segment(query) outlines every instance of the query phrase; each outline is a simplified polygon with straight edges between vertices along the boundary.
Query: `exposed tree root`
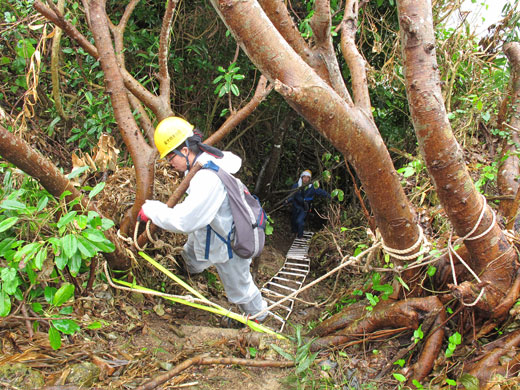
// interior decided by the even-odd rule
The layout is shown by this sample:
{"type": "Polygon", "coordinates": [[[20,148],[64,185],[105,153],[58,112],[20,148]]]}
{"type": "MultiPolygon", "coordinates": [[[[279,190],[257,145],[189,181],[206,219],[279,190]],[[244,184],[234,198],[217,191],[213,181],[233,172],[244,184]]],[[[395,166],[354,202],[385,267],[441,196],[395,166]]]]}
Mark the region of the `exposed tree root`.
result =
{"type": "Polygon", "coordinates": [[[520,353],[516,352],[515,347],[520,344],[520,330],[517,330],[504,337],[484,346],[485,354],[473,362],[466,364],[465,371],[471,375],[479,379],[481,388],[486,383],[496,374],[508,376],[516,375],[520,370],[520,353]]]}
{"type": "Polygon", "coordinates": [[[413,298],[406,300],[394,302],[384,302],[372,311],[368,312],[359,304],[351,306],[325,321],[312,331],[309,335],[320,337],[312,344],[311,349],[315,351],[326,348],[342,346],[360,334],[365,335],[380,329],[402,327],[410,330],[418,328],[421,321],[423,322],[423,332],[428,332],[431,328],[431,332],[426,340],[422,351],[417,361],[409,372],[410,380],[415,379],[419,381],[428,375],[440,350],[444,336],[444,330],[442,326],[447,318],[442,304],[437,297],[431,296],[423,298],[413,298]]]}
{"type": "Polygon", "coordinates": [[[288,361],[253,360],[237,358],[215,358],[199,355],[192,358],[188,359],[174,367],[174,368],[137,388],[136,390],[150,390],[155,388],[173,377],[193,365],[230,364],[259,367],[272,367],[285,368],[294,366],[294,362],[288,361]]]}

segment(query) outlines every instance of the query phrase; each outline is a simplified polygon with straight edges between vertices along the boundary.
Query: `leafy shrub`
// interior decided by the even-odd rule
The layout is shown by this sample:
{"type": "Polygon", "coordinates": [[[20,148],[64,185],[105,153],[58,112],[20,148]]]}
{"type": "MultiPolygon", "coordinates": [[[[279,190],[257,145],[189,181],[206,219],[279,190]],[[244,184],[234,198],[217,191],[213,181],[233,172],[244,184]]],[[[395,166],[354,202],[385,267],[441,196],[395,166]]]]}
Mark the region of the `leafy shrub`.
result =
{"type": "MultiPolygon", "coordinates": [[[[73,334],[81,328],[73,319],[63,319],[64,315],[72,314],[72,307],[64,305],[74,296],[75,288],[73,284],[68,283],[64,275],[65,268],[73,278],[87,271],[91,261],[101,252],[111,253],[116,247],[105,237],[103,232],[113,226],[113,221],[102,217],[94,211],[82,212],[79,198],[67,203],[64,198],[71,193],[67,191],[57,200],[39,186],[35,180],[4,164],[0,164],[0,173],[3,177],[3,185],[0,189],[0,316],[4,317],[11,314],[13,302],[27,303],[33,311],[44,318],[51,318],[59,315],[60,319],[50,321],[49,336],[53,349],[61,346],[60,333],[73,334]]],[[[100,185],[90,191],[89,198],[94,196],[104,187],[100,185]]]]}

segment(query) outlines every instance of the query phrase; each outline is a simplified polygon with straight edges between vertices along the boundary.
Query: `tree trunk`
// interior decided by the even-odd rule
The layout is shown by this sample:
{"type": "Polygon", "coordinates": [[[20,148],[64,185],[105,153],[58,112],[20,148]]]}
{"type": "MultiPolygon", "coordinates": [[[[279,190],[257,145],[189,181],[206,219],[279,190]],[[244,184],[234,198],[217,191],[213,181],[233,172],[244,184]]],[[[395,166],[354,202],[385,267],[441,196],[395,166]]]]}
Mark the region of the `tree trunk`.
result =
{"type": "Polygon", "coordinates": [[[497,179],[498,188],[500,195],[509,195],[513,198],[500,201],[499,211],[506,221],[506,228],[513,229],[514,224],[520,202],[518,177],[520,173],[519,168],[519,159],[517,153],[520,143],[520,44],[516,42],[504,45],[504,51],[511,65],[511,69],[510,92],[503,102],[502,107],[504,107],[504,115],[499,115],[499,121],[498,125],[501,130],[510,134],[510,137],[504,139],[503,143],[500,166],[497,179]]]}
{"type": "Polygon", "coordinates": [[[104,7],[104,2],[100,0],[95,0],[90,3],[90,21],[103,72],[107,92],[111,97],[112,105],[117,124],[124,141],[129,151],[135,166],[137,190],[135,202],[129,212],[130,218],[126,218],[126,222],[121,228],[122,234],[128,234],[130,230],[128,220],[135,221],[137,214],[145,200],[152,198],[155,168],[156,150],[147,144],[133,116],[126,90],[113,47],[104,7]]]}
{"type": "Polygon", "coordinates": [[[212,0],[212,4],[251,60],[269,80],[275,83],[275,88],[295,110],[332,143],[354,167],[366,192],[378,226],[387,246],[398,249],[410,248],[420,235],[414,220],[415,215],[402,189],[389,154],[373,121],[362,109],[352,105],[350,99],[344,99],[322,79],[292,48],[276,29],[257,2],[253,0],[238,1],[220,0],[212,0]]]}
{"type": "Polygon", "coordinates": [[[282,121],[278,128],[273,130],[274,135],[273,144],[273,148],[263,168],[259,175],[255,188],[255,192],[261,200],[267,198],[271,192],[271,185],[277,171],[278,171],[280,158],[281,158],[283,141],[288,128],[291,124],[295,117],[294,112],[290,111],[282,121]]]}
{"type": "Polygon", "coordinates": [[[445,109],[440,87],[440,80],[436,58],[435,43],[431,5],[428,0],[400,0],[398,6],[406,88],[411,113],[420,149],[432,178],[441,203],[458,236],[464,237],[476,229],[464,242],[471,256],[470,266],[483,282],[478,285],[464,283],[458,286],[455,281],[454,293],[467,304],[476,301],[485,286],[484,293],[477,303],[477,307],[489,316],[507,292],[513,280],[515,254],[493,217],[493,212],[484,202],[482,196],[476,189],[466,168],[462,151],[453,134],[445,109]],[[485,207],[482,220],[478,223],[483,207],[485,207]],[[485,233],[482,237],[477,238],[481,233],[485,233]]]}

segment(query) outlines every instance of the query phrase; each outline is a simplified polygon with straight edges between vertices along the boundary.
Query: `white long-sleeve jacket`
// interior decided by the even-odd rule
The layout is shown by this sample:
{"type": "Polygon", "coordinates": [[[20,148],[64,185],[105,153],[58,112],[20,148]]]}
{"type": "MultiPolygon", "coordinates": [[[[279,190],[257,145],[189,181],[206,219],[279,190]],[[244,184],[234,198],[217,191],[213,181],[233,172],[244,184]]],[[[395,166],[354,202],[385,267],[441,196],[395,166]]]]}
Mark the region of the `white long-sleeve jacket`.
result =
{"type": "MultiPolygon", "coordinates": [[[[193,245],[197,259],[201,260],[206,259],[212,263],[221,263],[229,260],[228,245],[215,235],[215,231],[222,236],[227,237],[232,227],[233,220],[226,188],[216,174],[208,169],[202,169],[194,175],[190,183],[185,200],[172,208],[159,201],[147,200],[143,206],[143,210],[146,216],[151,219],[154,224],[168,231],[188,234],[188,241],[193,245]],[[211,225],[209,253],[206,253],[206,244],[208,232],[207,225],[211,225]]],[[[240,168],[242,163],[241,158],[230,152],[224,152],[224,157],[219,160],[208,154],[202,153],[196,161],[203,164],[211,160],[221,168],[232,174],[236,173],[240,168]]]]}

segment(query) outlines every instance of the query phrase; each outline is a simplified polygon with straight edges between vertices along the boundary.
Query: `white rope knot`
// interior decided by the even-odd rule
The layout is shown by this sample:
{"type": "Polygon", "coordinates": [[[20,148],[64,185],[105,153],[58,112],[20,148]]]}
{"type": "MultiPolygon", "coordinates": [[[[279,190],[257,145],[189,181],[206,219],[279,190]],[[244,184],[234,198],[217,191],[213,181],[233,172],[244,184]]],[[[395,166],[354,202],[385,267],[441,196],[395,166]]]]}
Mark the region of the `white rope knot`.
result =
{"type": "Polygon", "coordinates": [[[414,259],[428,252],[430,248],[430,244],[424,234],[422,227],[419,225],[417,225],[419,231],[419,235],[416,241],[413,245],[408,248],[404,249],[397,249],[386,246],[382,237],[380,239],[383,250],[390,255],[395,258],[399,260],[406,261],[414,259]],[[405,255],[409,253],[414,251],[421,246],[421,248],[418,252],[407,255],[405,255]]]}

